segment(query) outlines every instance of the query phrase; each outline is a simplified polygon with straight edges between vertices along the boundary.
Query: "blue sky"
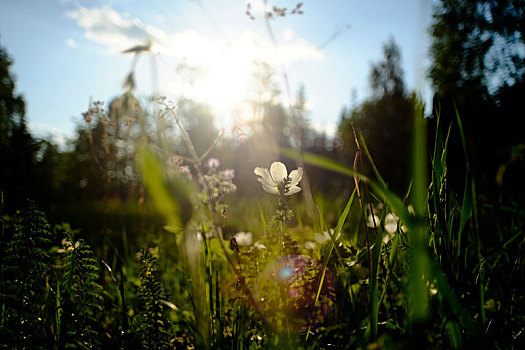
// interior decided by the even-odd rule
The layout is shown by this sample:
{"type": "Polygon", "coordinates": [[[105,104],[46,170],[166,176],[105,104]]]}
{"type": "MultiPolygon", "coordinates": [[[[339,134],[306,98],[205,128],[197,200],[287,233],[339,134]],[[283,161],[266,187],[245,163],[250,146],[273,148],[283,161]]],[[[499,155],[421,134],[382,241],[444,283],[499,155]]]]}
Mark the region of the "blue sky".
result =
{"type": "MultiPolygon", "coordinates": [[[[120,54],[122,50],[153,38],[152,54],[141,57],[137,69],[137,93],[144,97],[156,92],[175,100],[183,95],[211,105],[221,126],[243,117],[242,102],[248,95],[253,59],[268,61],[275,69],[275,82],[280,85],[285,103],[288,99],[281,72],[287,72],[292,98],[301,83],[305,86],[311,124],[318,129],[331,132],[337,124],[341,107],[350,104],[352,91],[356,91],[359,101],[369,96],[368,79],[370,64],[382,59],[382,46],[391,35],[401,47],[405,81],[410,89],[416,89],[427,97],[430,93],[425,77],[429,39],[426,29],[430,21],[431,0],[363,0],[304,1],[303,15],[294,15],[270,21],[276,42],[271,39],[262,14],[264,0],[163,0],[92,0],[0,1],[0,42],[8,51],[13,59],[18,92],[23,94],[27,103],[27,117],[32,131],[41,136],[52,133],[57,140],[74,135],[75,124],[81,120],[81,113],[86,110],[90,99],[109,101],[123,92],[122,83],[131,66],[132,56],[120,54]],[[256,19],[251,21],[245,14],[247,3],[251,3],[252,12],[256,19]],[[340,33],[332,40],[334,33],[340,33]]],[[[268,1],[269,5],[293,8],[299,1],[281,0],[268,1]]]]}

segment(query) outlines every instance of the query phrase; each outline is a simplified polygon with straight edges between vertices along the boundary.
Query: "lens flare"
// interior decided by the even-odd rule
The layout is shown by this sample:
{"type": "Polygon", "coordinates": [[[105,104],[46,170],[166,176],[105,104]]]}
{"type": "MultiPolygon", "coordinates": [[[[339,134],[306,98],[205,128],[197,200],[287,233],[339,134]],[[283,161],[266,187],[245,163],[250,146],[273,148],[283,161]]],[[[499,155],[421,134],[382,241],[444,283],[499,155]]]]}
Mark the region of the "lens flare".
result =
{"type": "Polygon", "coordinates": [[[302,255],[289,255],[280,258],[269,264],[260,276],[256,285],[255,296],[259,302],[267,318],[276,329],[284,329],[301,330],[318,325],[324,321],[330,312],[335,302],[335,291],[333,282],[328,272],[321,263],[308,256],[302,255]],[[322,282],[321,288],[318,296],[319,287],[322,282]]]}

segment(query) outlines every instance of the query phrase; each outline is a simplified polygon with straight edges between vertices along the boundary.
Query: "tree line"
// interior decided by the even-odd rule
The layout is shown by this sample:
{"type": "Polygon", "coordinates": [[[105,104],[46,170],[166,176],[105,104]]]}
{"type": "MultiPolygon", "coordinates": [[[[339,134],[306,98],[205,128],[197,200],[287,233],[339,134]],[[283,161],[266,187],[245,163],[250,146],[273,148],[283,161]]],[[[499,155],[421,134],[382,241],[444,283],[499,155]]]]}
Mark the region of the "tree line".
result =
{"type": "MultiPolygon", "coordinates": [[[[524,91],[523,22],[524,1],[488,1],[441,0],[435,5],[430,32],[432,36],[430,78],[435,91],[432,113],[427,119],[429,139],[433,139],[438,119],[445,128],[451,127],[449,150],[449,184],[453,187],[462,183],[465,161],[458,132],[456,113],[460,114],[468,144],[470,166],[477,180],[480,194],[486,199],[522,203],[525,186],[522,181],[524,145],[519,126],[521,101],[524,91]]],[[[48,140],[34,138],[27,129],[24,98],[16,92],[14,79],[10,69],[12,62],[5,48],[0,48],[0,155],[3,166],[0,172],[1,188],[5,201],[10,208],[18,208],[29,196],[48,209],[64,207],[64,203],[78,203],[110,198],[123,200],[142,197],[143,191],[134,165],[134,144],[143,138],[161,148],[177,149],[182,157],[186,151],[167,121],[152,121],[152,111],[129,90],[109,103],[108,111],[102,111],[103,104],[93,103],[77,127],[77,135],[65,152],[48,140]],[[166,134],[160,137],[160,128],[166,134]]],[[[278,154],[278,147],[300,147],[303,151],[324,155],[352,167],[356,150],[355,133],[362,133],[381,173],[395,192],[406,191],[410,183],[410,163],[413,107],[418,98],[416,92],[407,91],[401,66],[402,55],[394,39],[390,38],[383,46],[383,58],[371,65],[369,74],[371,95],[360,104],[342,108],[337,134],[333,139],[309,126],[306,106],[307,94],[303,87],[298,90],[292,109],[277,102],[280,93],[273,80],[272,67],[264,63],[258,65],[253,107],[259,118],[230,138],[222,137],[208,157],[221,156],[225,165],[237,169],[238,181],[250,181],[251,169],[278,154]]],[[[178,112],[199,152],[204,152],[221,132],[213,125],[213,114],[207,106],[191,101],[186,101],[178,112]]],[[[310,169],[313,187],[323,193],[336,193],[342,182],[337,176],[310,169]]],[[[363,162],[361,171],[368,172],[367,163],[363,162]]]]}

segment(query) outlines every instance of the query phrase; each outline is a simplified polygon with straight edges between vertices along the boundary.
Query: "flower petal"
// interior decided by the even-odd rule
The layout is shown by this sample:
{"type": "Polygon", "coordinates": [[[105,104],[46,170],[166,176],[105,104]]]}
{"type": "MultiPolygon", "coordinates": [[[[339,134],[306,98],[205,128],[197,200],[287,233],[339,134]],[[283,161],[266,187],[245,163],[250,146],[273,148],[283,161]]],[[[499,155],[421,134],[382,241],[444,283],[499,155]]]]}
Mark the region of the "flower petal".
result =
{"type": "Polygon", "coordinates": [[[254,173],[259,176],[261,177],[257,179],[264,185],[265,183],[267,186],[271,186],[275,185],[269,172],[267,168],[256,167],[254,170],[254,173]]]}
{"type": "Polygon", "coordinates": [[[303,173],[303,170],[300,166],[299,168],[292,171],[291,171],[289,176],[291,180],[290,186],[292,187],[295,186],[301,181],[303,173]]]}
{"type": "Polygon", "coordinates": [[[385,229],[388,233],[392,234],[396,232],[397,231],[398,223],[398,218],[393,214],[392,213],[388,213],[385,219],[385,229]]]}
{"type": "Polygon", "coordinates": [[[270,172],[274,182],[275,183],[277,184],[287,178],[288,175],[286,167],[283,163],[279,162],[275,162],[271,164],[270,172]]]}
{"type": "Polygon", "coordinates": [[[386,223],[385,226],[385,230],[390,234],[392,234],[396,232],[397,230],[397,226],[398,226],[396,222],[392,223],[386,223]]]}
{"type": "Polygon", "coordinates": [[[239,233],[235,234],[235,238],[238,244],[241,245],[250,245],[252,242],[252,233],[250,232],[237,232],[239,233]]]}
{"type": "Polygon", "coordinates": [[[316,241],[321,244],[328,240],[330,238],[325,236],[319,233],[315,233],[314,236],[315,241],[316,241]]]}
{"type": "Polygon", "coordinates": [[[369,214],[367,218],[367,226],[373,228],[377,228],[380,224],[380,218],[376,215],[369,214]]]}
{"type": "Polygon", "coordinates": [[[268,184],[263,183],[262,185],[264,190],[269,193],[273,194],[277,194],[279,193],[277,188],[278,187],[274,185],[270,186],[266,185],[268,184]]]}
{"type": "Polygon", "coordinates": [[[301,191],[301,188],[297,186],[294,186],[289,188],[288,192],[285,193],[285,195],[291,195],[297,193],[301,191]]]}

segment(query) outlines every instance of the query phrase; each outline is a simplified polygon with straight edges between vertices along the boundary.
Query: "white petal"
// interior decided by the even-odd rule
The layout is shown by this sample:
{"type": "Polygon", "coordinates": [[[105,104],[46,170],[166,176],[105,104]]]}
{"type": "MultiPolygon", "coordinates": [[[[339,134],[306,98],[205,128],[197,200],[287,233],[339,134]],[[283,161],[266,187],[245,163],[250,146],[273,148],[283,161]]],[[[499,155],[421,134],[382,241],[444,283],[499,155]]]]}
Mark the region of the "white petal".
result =
{"type": "Polygon", "coordinates": [[[397,222],[399,219],[396,215],[392,213],[388,213],[386,216],[385,221],[385,223],[397,223],[397,222]]]}
{"type": "Polygon", "coordinates": [[[255,248],[260,249],[266,249],[266,246],[265,245],[260,243],[261,242],[255,242],[254,245],[255,248]]]}
{"type": "Polygon", "coordinates": [[[287,195],[291,195],[297,193],[301,191],[301,188],[297,186],[292,186],[294,187],[290,187],[288,192],[284,194],[287,195]]]}
{"type": "Polygon", "coordinates": [[[279,193],[277,187],[275,185],[269,186],[264,183],[263,184],[263,189],[267,192],[273,194],[277,194],[279,193]]]}
{"type": "Polygon", "coordinates": [[[287,178],[288,175],[286,167],[283,163],[279,162],[275,162],[271,164],[270,172],[273,179],[273,180],[276,184],[282,181],[287,178]]]}
{"type": "Polygon", "coordinates": [[[376,215],[374,215],[370,214],[367,219],[367,226],[372,228],[377,227],[379,226],[380,222],[380,218],[376,215]]]}
{"type": "Polygon", "coordinates": [[[396,232],[397,231],[398,223],[398,219],[394,214],[390,213],[388,213],[385,219],[385,229],[388,233],[392,234],[396,232]]]}
{"type": "Polygon", "coordinates": [[[275,184],[274,183],[267,168],[264,168],[258,167],[254,169],[254,173],[257,175],[261,177],[257,179],[264,185],[265,184],[268,186],[272,186],[275,184]]]}
{"type": "Polygon", "coordinates": [[[289,176],[291,179],[290,187],[291,185],[292,187],[298,184],[302,178],[303,172],[303,170],[300,166],[299,168],[292,171],[291,172],[289,176]]]}
{"type": "Polygon", "coordinates": [[[315,249],[316,245],[314,242],[308,241],[304,243],[305,250],[306,249],[312,250],[315,249]]]}
{"type": "Polygon", "coordinates": [[[250,245],[252,241],[252,233],[250,232],[238,232],[235,236],[236,240],[239,245],[250,245]]]}
{"type": "Polygon", "coordinates": [[[385,230],[390,234],[392,234],[396,232],[397,230],[397,226],[398,226],[396,222],[392,223],[386,223],[385,226],[385,230]]]}
{"type": "Polygon", "coordinates": [[[315,241],[316,241],[321,244],[328,240],[330,238],[328,237],[324,237],[326,236],[319,234],[321,233],[315,233],[314,237],[315,241]]]}

